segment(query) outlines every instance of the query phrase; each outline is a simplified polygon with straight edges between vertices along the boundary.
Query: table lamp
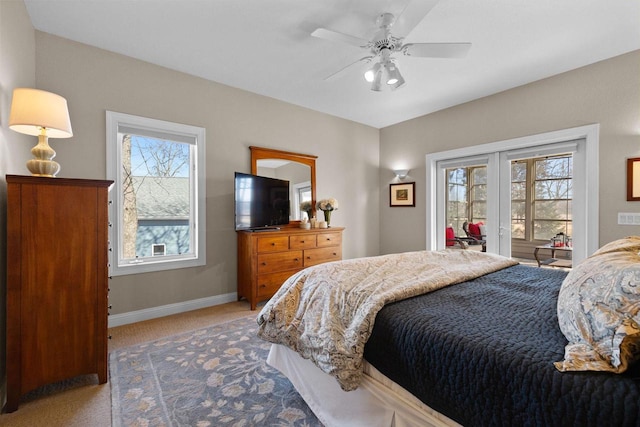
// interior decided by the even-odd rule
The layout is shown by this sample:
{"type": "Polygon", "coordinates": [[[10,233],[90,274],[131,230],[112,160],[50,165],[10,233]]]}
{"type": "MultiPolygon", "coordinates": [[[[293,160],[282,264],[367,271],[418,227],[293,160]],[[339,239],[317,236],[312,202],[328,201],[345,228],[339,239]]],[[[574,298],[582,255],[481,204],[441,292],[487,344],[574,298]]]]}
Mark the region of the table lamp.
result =
{"type": "Polygon", "coordinates": [[[38,144],[30,150],[34,157],[27,162],[27,167],[34,176],[54,177],[60,171],[60,165],[52,160],[57,153],[48,145],[48,138],[68,138],[73,136],[66,99],[56,94],[32,88],[14,88],[9,121],[9,128],[23,134],[38,136],[38,144]]]}

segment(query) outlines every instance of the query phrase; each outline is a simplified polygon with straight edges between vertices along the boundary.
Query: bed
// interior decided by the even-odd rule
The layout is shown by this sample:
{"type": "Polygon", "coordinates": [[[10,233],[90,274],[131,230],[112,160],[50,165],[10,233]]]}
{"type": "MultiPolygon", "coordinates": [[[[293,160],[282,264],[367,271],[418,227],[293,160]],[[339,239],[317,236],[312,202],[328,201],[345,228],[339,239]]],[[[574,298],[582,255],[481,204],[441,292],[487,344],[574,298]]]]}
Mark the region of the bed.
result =
{"type": "Polygon", "coordinates": [[[640,237],[608,245],[571,272],[518,265],[508,259],[472,251],[443,251],[411,253],[344,261],[294,275],[262,310],[258,318],[260,336],[274,343],[268,361],[290,379],[320,420],[327,426],[454,426],[516,425],[523,426],[640,426],[640,364],[634,363],[640,354],[639,332],[640,237]],[[607,341],[585,315],[585,306],[594,313],[585,298],[585,283],[595,284],[596,290],[606,289],[600,300],[611,303],[604,310],[609,328],[615,320],[610,308],[616,304],[622,316],[613,338],[622,350],[602,358],[603,348],[589,352],[584,343],[572,335],[577,330],[597,335],[590,342],[607,341]],[[430,271],[449,277],[435,286],[420,284],[430,271]],[[373,303],[360,294],[361,277],[367,282],[361,287],[374,288],[373,303]],[[321,307],[323,302],[332,306],[350,305],[348,310],[338,312],[321,307]],[[346,294],[327,293],[326,288],[342,287],[348,281],[346,294]],[[361,314],[363,307],[374,307],[373,322],[361,314]],[[489,261],[493,267],[477,269],[472,265],[489,261]],[[622,285],[624,299],[610,290],[622,285]],[[355,330],[351,325],[358,316],[365,319],[355,330]],[[354,334],[363,338],[362,348],[351,339],[354,334]],[[389,296],[399,284],[402,290],[399,297],[389,296]],[[425,256],[444,259],[435,266],[425,256]],[[332,366],[345,363],[347,373],[332,366]],[[415,272],[422,263],[427,265],[423,272],[415,272]],[[317,323],[327,323],[328,328],[317,327],[317,323]],[[388,270],[380,266],[390,264],[395,267],[388,270]],[[613,287],[601,286],[608,279],[613,287]],[[351,359],[350,353],[361,353],[351,359]]]}

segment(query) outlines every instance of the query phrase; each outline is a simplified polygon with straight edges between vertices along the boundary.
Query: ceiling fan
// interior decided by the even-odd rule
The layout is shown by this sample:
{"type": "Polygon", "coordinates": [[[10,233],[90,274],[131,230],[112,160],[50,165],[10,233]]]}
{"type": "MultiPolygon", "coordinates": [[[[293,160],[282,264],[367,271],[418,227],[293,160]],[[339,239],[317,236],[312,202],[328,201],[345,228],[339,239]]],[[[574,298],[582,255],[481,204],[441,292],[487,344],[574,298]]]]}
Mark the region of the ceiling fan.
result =
{"type": "MultiPolygon", "coordinates": [[[[361,62],[374,63],[365,73],[365,79],[372,84],[370,90],[381,91],[383,81],[393,90],[401,87],[406,83],[398,68],[397,61],[392,55],[399,53],[408,56],[438,58],[460,58],[466,56],[472,43],[404,43],[404,37],[400,37],[391,33],[391,28],[396,22],[396,17],[391,13],[384,13],[378,16],[376,23],[379,28],[371,39],[369,40],[323,28],[319,28],[312,32],[312,36],[330,41],[344,43],[366,49],[370,54],[357,60],[325,78],[326,81],[335,77],[352,66],[361,62]]],[[[408,20],[405,21],[402,29],[408,34],[420,21],[414,19],[415,23],[407,24],[408,20]]],[[[401,14],[403,15],[408,11],[406,10],[401,14]]]]}

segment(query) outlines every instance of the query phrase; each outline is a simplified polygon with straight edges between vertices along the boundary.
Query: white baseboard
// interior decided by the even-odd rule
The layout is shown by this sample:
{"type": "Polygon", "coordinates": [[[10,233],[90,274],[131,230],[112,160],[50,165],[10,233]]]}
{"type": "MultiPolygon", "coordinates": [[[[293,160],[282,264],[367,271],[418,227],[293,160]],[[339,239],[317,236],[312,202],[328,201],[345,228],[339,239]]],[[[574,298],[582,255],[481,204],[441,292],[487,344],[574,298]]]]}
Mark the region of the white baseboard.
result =
{"type": "Polygon", "coordinates": [[[171,315],[213,306],[235,301],[237,301],[237,293],[226,294],[209,297],[156,307],[119,314],[110,315],[108,319],[108,327],[114,327],[171,315]]]}

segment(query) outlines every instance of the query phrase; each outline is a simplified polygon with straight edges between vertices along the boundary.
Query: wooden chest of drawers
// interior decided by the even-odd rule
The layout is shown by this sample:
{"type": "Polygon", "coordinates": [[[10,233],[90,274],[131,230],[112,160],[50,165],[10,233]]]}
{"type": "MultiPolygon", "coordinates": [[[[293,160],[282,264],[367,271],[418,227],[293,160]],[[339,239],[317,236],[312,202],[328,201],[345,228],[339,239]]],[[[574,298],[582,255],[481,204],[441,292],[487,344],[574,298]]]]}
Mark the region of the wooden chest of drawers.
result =
{"type": "Polygon", "coordinates": [[[108,181],[7,175],[7,340],[6,351],[7,395],[6,412],[16,411],[23,395],[43,385],[86,374],[97,374],[101,384],[107,381],[108,242],[108,189],[112,182],[108,181]]]}
{"type": "Polygon", "coordinates": [[[245,298],[250,302],[251,310],[255,310],[258,302],[269,299],[279,288],[286,279],[296,272],[304,268],[318,264],[342,259],[342,233],[344,228],[337,227],[307,230],[291,227],[276,231],[260,232],[238,231],[238,300],[245,298]]]}

